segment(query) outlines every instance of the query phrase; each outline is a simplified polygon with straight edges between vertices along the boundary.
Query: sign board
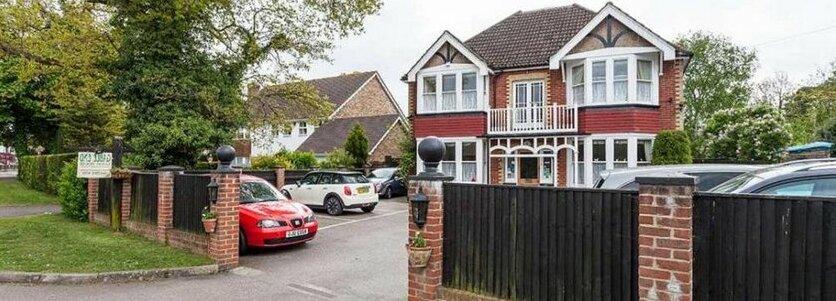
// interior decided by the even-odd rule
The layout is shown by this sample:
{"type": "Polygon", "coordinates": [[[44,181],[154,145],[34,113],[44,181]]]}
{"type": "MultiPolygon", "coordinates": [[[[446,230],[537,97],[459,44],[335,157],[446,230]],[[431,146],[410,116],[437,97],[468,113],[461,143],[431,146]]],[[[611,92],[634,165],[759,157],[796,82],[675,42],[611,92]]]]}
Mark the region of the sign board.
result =
{"type": "Polygon", "coordinates": [[[111,177],[112,161],[112,153],[79,152],[78,155],[78,159],[77,178],[107,178],[111,177]]]}

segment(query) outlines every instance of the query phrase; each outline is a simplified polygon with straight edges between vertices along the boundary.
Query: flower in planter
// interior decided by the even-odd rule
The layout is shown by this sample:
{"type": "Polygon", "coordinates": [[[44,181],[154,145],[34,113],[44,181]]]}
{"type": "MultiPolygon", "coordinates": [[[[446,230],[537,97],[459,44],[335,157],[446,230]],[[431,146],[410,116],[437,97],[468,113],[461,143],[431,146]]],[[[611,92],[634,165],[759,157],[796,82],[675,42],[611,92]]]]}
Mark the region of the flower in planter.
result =
{"type": "Polygon", "coordinates": [[[411,238],[408,244],[408,261],[410,267],[419,268],[426,267],[430,258],[432,251],[426,244],[426,241],[423,236],[421,232],[417,232],[414,238],[411,238]]]}
{"type": "Polygon", "coordinates": [[[415,248],[425,248],[426,246],[426,241],[423,236],[422,232],[416,232],[415,237],[411,239],[410,243],[410,247],[415,248]]]}

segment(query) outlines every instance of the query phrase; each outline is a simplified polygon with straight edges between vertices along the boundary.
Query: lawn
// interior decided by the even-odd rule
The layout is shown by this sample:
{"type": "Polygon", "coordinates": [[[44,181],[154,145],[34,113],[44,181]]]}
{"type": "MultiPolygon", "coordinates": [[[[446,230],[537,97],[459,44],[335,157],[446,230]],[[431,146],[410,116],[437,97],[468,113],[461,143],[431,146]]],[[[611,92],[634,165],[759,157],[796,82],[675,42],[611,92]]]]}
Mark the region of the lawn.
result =
{"type": "Polygon", "coordinates": [[[28,217],[0,218],[0,270],[35,272],[100,272],[204,265],[213,263],[211,259],[182,250],[171,248],[136,235],[111,232],[106,228],[87,223],[80,223],[69,220],[60,215],[42,215],[28,217]]]}
{"type": "Polygon", "coordinates": [[[38,191],[30,189],[21,183],[15,180],[0,180],[0,206],[38,205],[51,204],[57,204],[58,202],[57,197],[38,191]]]}

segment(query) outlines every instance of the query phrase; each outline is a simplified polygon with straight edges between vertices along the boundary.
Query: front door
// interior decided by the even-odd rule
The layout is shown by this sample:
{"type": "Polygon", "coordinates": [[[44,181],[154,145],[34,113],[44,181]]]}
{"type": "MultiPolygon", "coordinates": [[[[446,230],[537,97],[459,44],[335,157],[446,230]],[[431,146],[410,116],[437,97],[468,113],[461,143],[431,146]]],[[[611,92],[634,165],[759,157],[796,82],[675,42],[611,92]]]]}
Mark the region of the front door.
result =
{"type": "Polygon", "coordinates": [[[515,83],[514,93],[515,97],[514,119],[514,128],[519,130],[534,129],[538,129],[543,123],[544,118],[543,113],[543,95],[543,81],[528,81],[515,83]]]}

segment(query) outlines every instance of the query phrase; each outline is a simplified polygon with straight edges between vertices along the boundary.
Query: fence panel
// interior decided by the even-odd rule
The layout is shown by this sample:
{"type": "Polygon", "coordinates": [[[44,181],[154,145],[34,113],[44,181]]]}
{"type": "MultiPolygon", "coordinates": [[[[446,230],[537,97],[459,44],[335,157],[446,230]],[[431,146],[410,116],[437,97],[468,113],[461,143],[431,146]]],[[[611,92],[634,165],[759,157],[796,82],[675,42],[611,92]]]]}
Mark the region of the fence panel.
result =
{"type": "Polygon", "coordinates": [[[132,178],[131,206],[131,214],[130,219],[134,221],[156,224],[158,211],[157,209],[158,203],[158,173],[134,173],[132,178]]]}
{"type": "Polygon", "coordinates": [[[313,170],[285,170],[285,185],[293,184],[302,179],[304,175],[313,170]]]}
{"type": "Polygon", "coordinates": [[[175,229],[198,233],[204,233],[201,219],[201,215],[203,208],[209,205],[207,190],[206,186],[210,183],[210,175],[181,174],[175,175],[174,190],[174,209],[173,224],[175,229]]]}
{"type": "Polygon", "coordinates": [[[694,286],[695,300],[836,300],[836,198],[779,197],[758,195],[736,195],[697,193],[694,198],[694,286]]]}
{"type": "Polygon", "coordinates": [[[101,213],[110,214],[111,212],[111,198],[117,195],[121,198],[121,193],[114,194],[115,185],[113,179],[109,178],[98,179],[98,201],[97,212],[101,213]]]}
{"type": "Polygon", "coordinates": [[[445,287],[463,290],[505,299],[540,300],[638,300],[637,192],[627,191],[524,187],[444,183],[444,265],[442,279],[445,287]]]}
{"type": "Polygon", "coordinates": [[[276,184],[276,174],[275,170],[244,170],[242,174],[258,177],[274,185],[276,184]]]}

